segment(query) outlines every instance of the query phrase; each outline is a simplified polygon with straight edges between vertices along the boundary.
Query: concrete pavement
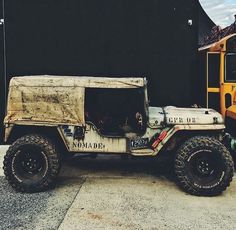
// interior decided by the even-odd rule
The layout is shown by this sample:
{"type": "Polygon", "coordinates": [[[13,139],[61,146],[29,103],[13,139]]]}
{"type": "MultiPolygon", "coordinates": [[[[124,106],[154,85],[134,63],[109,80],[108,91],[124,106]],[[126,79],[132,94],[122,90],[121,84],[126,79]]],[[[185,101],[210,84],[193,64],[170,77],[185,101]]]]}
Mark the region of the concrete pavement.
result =
{"type": "MultiPolygon", "coordinates": [[[[1,175],[0,178],[0,229],[58,229],[62,230],[73,229],[83,229],[87,230],[96,229],[213,229],[235,229],[236,225],[236,180],[234,180],[230,188],[220,196],[209,198],[194,197],[184,193],[176,186],[172,176],[164,166],[156,161],[146,160],[136,160],[122,161],[116,156],[114,157],[99,157],[98,159],[78,158],[69,162],[63,167],[58,182],[58,186],[52,191],[36,194],[22,194],[14,192],[1,175]]],[[[0,162],[2,162],[2,157],[5,149],[0,146],[0,162]]]]}

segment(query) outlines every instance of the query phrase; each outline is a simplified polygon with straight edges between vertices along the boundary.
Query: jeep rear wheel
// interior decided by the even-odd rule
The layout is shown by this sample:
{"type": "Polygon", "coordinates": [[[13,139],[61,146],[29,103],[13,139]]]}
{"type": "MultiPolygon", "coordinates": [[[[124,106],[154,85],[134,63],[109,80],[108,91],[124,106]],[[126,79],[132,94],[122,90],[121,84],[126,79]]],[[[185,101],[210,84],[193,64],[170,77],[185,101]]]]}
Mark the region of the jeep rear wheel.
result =
{"type": "Polygon", "coordinates": [[[233,176],[234,170],[234,164],[231,156],[229,152],[225,146],[215,139],[208,137],[200,136],[198,137],[194,137],[185,142],[180,148],[177,153],[175,160],[175,171],[180,187],[187,192],[193,195],[204,196],[211,196],[218,195],[221,193],[229,186],[233,176]]]}
{"type": "Polygon", "coordinates": [[[44,191],[49,188],[53,186],[60,169],[60,160],[59,155],[51,141],[44,137],[39,135],[27,135],[20,138],[13,143],[8,150],[5,156],[4,161],[4,173],[9,183],[12,187],[18,191],[25,192],[37,192],[44,191]]]}

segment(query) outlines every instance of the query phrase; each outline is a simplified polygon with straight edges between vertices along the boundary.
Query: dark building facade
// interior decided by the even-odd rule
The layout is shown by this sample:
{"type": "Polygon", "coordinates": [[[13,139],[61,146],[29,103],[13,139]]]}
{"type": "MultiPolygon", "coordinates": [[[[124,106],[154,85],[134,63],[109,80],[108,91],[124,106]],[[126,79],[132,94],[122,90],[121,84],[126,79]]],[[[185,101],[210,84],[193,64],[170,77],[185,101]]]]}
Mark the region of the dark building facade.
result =
{"type": "Polygon", "coordinates": [[[171,105],[178,106],[189,106],[195,102],[197,78],[196,69],[198,41],[198,17],[199,5],[198,1],[191,0],[91,0],[4,0],[0,10],[1,17],[6,21],[0,28],[0,56],[1,66],[0,71],[1,99],[1,112],[0,119],[3,120],[5,109],[5,95],[8,93],[4,90],[12,76],[33,75],[43,74],[64,75],[112,76],[116,77],[139,76],[147,77],[149,84],[149,92],[152,105],[159,106],[171,105]]]}
{"type": "Polygon", "coordinates": [[[203,44],[206,37],[207,36],[209,35],[212,29],[215,25],[215,24],[211,19],[206,13],[202,7],[200,3],[199,4],[199,29],[198,31],[199,45],[203,44]]]}

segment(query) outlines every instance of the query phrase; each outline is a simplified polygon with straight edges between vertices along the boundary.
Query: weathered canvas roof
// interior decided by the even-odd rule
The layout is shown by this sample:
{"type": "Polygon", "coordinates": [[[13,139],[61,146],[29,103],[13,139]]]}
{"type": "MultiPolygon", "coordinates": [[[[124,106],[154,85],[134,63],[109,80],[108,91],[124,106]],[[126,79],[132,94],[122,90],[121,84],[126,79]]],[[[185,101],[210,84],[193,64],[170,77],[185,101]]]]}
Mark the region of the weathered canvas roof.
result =
{"type": "Polygon", "coordinates": [[[119,78],[99,77],[77,76],[57,76],[43,75],[40,75],[36,76],[30,76],[16,77],[12,78],[10,86],[30,86],[28,87],[36,86],[40,87],[45,86],[56,87],[60,86],[61,87],[75,87],[96,88],[136,88],[145,87],[143,86],[147,83],[146,82],[145,78],[136,78],[132,77],[124,78],[119,78]]]}
{"type": "Polygon", "coordinates": [[[7,115],[5,119],[5,123],[27,122],[42,123],[82,125],[85,125],[84,110],[85,88],[136,88],[143,87],[146,83],[145,79],[141,78],[106,78],[84,77],[47,76],[27,76],[25,77],[13,77],[10,83],[8,100],[7,115]]]}

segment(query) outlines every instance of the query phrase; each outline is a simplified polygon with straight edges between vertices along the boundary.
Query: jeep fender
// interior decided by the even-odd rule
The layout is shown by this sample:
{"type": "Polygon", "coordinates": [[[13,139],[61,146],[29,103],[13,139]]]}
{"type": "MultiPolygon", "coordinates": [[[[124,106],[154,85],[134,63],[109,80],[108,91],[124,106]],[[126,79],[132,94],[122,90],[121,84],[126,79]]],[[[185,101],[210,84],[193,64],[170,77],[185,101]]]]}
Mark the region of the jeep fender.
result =
{"type": "Polygon", "coordinates": [[[225,125],[221,124],[215,124],[213,125],[177,125],[171,128],[167,131],[167,135],[165,137],[154,150],[153,154],[154,156],[158,154],[169,140],[178,132],[181,131],[187,131],[210,132],[221,132],[225,129],[225,125]]]}

